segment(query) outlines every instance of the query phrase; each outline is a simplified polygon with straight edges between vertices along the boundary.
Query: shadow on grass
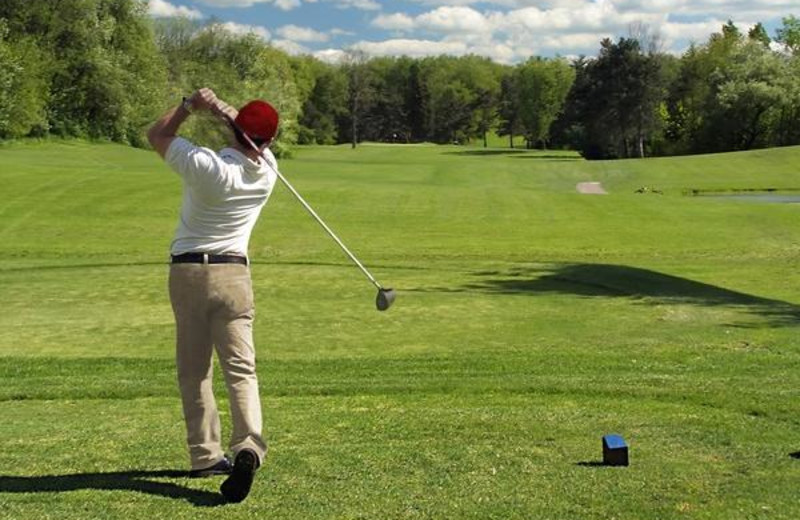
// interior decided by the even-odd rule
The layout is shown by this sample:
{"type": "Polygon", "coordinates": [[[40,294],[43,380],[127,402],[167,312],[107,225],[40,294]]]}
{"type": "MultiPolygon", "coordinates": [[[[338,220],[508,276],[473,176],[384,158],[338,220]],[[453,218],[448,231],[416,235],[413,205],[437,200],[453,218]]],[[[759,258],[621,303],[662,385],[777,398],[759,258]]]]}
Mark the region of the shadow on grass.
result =
{"type": "Polygon", "coordinates": [[[584,159],[581,156],[538,152],[534,150],[500,149],[492,149],[490,150],[473,150],[453,152],[445,152],[444,155],[465,156],[484,156],[488,157],[495,156],[508,156],[516,159],[535,160],[539,160],[551,162],[556,161],[579,161],[584,159]]]}
{"type": "MultiPolygon", "coordinates": [[[[505,272],[495,271],[474,273],[480,280],[455,289],[443,289],[449,292],[474,292],[533,296],[545,293],[558,293],[593,298],[626,298],[639,299],[648,304],[688,304],[708,307],[723,306],[738,308],[766,319],[769,326],[800,326],[800,306],[788,302],[760,297],[646,269],[621,265],[572,263],[549,266],[516,268],[505,272]]],[[[741,323],[727,326],[750,327],[755,326],[741,323]]]]}
{"type": "Polygon", "coordinates": [[[102,490],[126,490],[164,497],[187,501],[196,506],[205,507],[212,507],[225,504],[224,498],[219,494],[201,490],[195,490],[172,483],[153,480],[163,478],[184,478],[188,473],[180,471],[163,470],[161,471],[138,471],[39,476],[22,477],[0,475],[0,493],[63,492],[87,489],[102,490]]]}
{"type": "Polygon", "coordinates": [[[0,269],[0,274],[13,272],[32,271],[46,271],[69,270],[92,269],[117,268],[139,267],[162,266],[170,265],[167,259],[162,261],[123,262],[117,263],[82,263],[74,264],[42,265],[20,266],[0,269]]]}
{"type": "Polygon", "coordinates": [[[444,152],[444,155],[467,156],[490,156],[523,154],[528,152],[524,150],[510,149],[482,149],[480,150],[472,150],[452,152],[444,152]]]}
{"type": "Polygon", "coordinates": [[[547,154],[543,155],[531,155],[517,156],[513,157],[514,159],[531,160],[545,160],[548,162],[572,162],[581,161],[585,160],[582,157],[578,156],[562,155],[547,154]]]}
{"type": "Polygon", "coordinates": [[[598,467],[603,468],[610,467],[614,467],[604,463],[601,461],[586,461],[582,462],[579,462],[575,464],[576,466],[585,467],[597,468],[598,467]]]}
{"type": "Polygon", "coordinates": [[[798,459],[800,460],[800,451],[796,451],[798,452],[790,453],[789,455],[791,458],[798,459]]]}

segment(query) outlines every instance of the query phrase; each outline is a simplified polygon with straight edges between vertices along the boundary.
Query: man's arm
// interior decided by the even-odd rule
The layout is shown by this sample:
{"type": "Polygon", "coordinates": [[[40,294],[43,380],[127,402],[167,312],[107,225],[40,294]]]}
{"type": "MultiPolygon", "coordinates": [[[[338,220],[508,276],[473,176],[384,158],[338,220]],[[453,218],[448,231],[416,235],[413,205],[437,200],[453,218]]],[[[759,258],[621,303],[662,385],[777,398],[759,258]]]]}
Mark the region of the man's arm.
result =
{"type": "Polygon", "coordinates": [[[148,140],[157,153],[164,158],[170,145],[175,138],[179,127],[191,113],[182,106],[182,105],[171,109],[158,120],[148,131],[148,140]]]}
{"type": "Polygon", "coordinates": [[[235,109],[218,99],[212,90],[207,88],[202,88],[194,93],[185,103],[171,109],[160,118],[148,131],[148,141],[163,159],[171,143],[177,136],[178,129],[193,111],[206,109],[218,116],[223,114],[234,120],[238,113],[235,109]],[[187,109],[186,104],[192,108],[187,109]]]}

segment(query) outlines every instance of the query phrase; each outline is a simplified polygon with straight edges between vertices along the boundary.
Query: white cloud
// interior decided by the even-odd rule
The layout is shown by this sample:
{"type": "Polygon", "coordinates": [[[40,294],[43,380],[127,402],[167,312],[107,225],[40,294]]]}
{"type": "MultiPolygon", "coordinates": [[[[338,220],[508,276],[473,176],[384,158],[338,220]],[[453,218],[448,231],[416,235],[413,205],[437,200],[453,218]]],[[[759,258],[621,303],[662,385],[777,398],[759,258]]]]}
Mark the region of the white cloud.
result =
{"type": "Polygon", "coordinates": [[[455,41],[451,42],[439,41],[404,39],[392,39],[379,42],[362,41],[353,45],[353,48],[363,51],[372,56],[396,56],[403,55],[411,57],[420,57],[443,54],[460,55],[467,54],[468,48],[465,43],[455,41]]]}
{"type": "Polygon", "coordinates": [[[355,9],[372,11],[373,10],[381,10],[381,5],[377,1],[373,0],[330,0],[331,2],[336,4],[340,8],[344,9],[351,8],[355,8],[355,9]]]}
{"type": "Polygon", "coordinates": [[[295,26],[297,25],[287,25],[279,28],[276,32],[285,39],[297,42],[324,42],[329,40],[329,36],[326,34],[310,28],[295,26]]]}
{"type": "Polygon", "coordinates": [[[311,50],[309,48],[302,45],[296,42],[290,40],[278,39],[271,42],[274,46],[292,55],[311,54],[311,50]]]}
{"type": "Polygon", "coordinates": [[[433,32],[446,33],[485,33],[492,30],[488,20],[484,15],[473,9],[468,7],[441,7],[433,11],[421,15],[416,18],[416,23],[421,29],[433,32]]]}
{"type": "MultiPolygon", "coordinates": [[[[282,10],[287,11],[300,7],[304,1],[301,0],[197,0],[200,2],[207,5],[223,8],[244,8],[251,7],[256,4],[269,3],[282,10]]],[[[314,3],[310,0],[304,0],[308,3],[314,3]]]]}
{"type": "Polygon", "coordinates": [[[225,8],[226,7],[249,7],[255,4],[260,3],[269,3],[273,0],[197,0],[204,4],[212,6],[225,8]]]}
{"type": "Polygon", "coordinates": [[[720,19],[714,19],[700,22],[688,22],[684,23],[666,22],[659,27],[659,32],[664,39],[666,44],[669,45],[679,40],[684,40],[700,42],[706,40],[711,34],[720,30],[725,21],[720,19]]]}
{"type": "Polygon", "coordinates": [[[225,22],[216,24],[234,34],[241,35],[254,34],[265,40],[269,40],[271,36],[270,31],[262,26],[256,26],[244,24],[240,24],[233,22],[225,22]]]}
{"type": "Polygon", "coordinates": [[[185,17],[191,19],[199,19],[204,17],[202,13],[196,9],[188,8],[184,6],[176,6],[164,0],[149,0],[148,7],[148,11],[151,16],[158,17],[185,17]]]}
{"type": "Polygon", "coordinates": [[[669,13],[687,15],[698,15],[708,18],[714,17],[724,19],[746,19],[759,18],[764,20],[781,17],[797,11],[798,7],[797,0],[679,0],[614,0],[614,4],[620,11],[669,13]]]}
{"type": "Polygon", "coordinates": [[[325,1],[335,5],[335,7],[343,9],[352,8],[372,11],[381,9],[381,5],[375,0],[197,0],[200,2],[211,6],[223,8],[243,8],[250,7],[256,4],[270,3],[279,9],[286,11],[290,11],[300,7],[305,3],[316,3],[319,1],[325,1]]]}
{"type": "Polygon", "coordinates": [[[289,11],[293,9],[301,6],[301,0],[275,0],[274,5],[280,9],[285,11],[289,11]]]}
{"type": "Polygon", "coordinates": [[[347,54],[345,50],[339,49],[334,49],[330,48],[328,49],[321,50],[313,53],[313,56],[320,60],[324,62],[329,63],[337,64],[342,62],[347,54]]]}
{"type": "Polygon", "coordinates": [[[396,13],[389,15],[380,15],[372,21],[372,25],[382,29],[394,31],[412,31],[416,25],[415,19],[403,13],[396,13]]]}

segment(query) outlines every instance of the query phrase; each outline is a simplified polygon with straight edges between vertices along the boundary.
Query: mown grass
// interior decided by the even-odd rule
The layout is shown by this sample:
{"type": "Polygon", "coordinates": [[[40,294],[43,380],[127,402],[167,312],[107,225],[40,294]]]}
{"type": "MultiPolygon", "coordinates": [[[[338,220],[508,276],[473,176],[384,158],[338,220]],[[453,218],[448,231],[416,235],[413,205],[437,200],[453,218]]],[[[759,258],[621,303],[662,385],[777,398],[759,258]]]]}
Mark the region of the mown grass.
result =
{"type": "Polygon", "coordinates": [[[1,173],[0,341],[0,517],[5,518],[444,518],[653,518],[797,518],[800,438],[798,206],[743,203],[683,195],[690,190],[791,189],[800,187],[800,148],[672,159],[587,163],[571,153],[429,146],[307,147],[281,166],[299,190],[384,284],[399,290],[396,305],[385,314],[374,311],[374,290],[288,194],[278,187],[250,242],[257,302],[256,341],[270,455],[247,502],[232,507],[219,503],[218,480],[187,480],[184,434],[174,374],[172,317],[166,293],[166,254],[180,203],[180,185],[152,153],[110,145],[71,142],[0,147],[1,173]],[[600,436],[621,433],[632,447],[630,468],[600,467],[600,436]],[[575,183],[600,180],[610,195],[578,196],[575,183]],[[635,194],[642,186],[665,194],[635,194]]]}

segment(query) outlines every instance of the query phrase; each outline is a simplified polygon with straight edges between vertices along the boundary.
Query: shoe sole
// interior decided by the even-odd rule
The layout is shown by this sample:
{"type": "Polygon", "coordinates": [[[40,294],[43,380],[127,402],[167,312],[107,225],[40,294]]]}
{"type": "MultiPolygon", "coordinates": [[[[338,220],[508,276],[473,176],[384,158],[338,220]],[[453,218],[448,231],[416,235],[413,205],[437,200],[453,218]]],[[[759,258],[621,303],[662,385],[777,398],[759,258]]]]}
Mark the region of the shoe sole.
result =
{"type": "Polygon", "coordinates": [[[236,457],[231,475],[224,481],[219,490],[227,502],[237,503],[243,501],[248,495],[251,489],[252,485],[258,465],[258,457],[250,450],[242,450],[236,457]]]}
{"type": "Polygon", "coordinates": [[[196,479],[201,478],[205,478],[215,476],[228,475],[232,474],[230,470],[205,470],[197,472],[189,472],[189,478],[196,479]]]}
{"type": "Polygon", "coordinates": [[[232,471],[232,465],[226,456],[224,459],[212,466],[207,468],[189,471],[188,478],[203,478],[222,475],[229,475],[232,471]],[[224,463],[224,467],[220,468],[224,463]]]}

